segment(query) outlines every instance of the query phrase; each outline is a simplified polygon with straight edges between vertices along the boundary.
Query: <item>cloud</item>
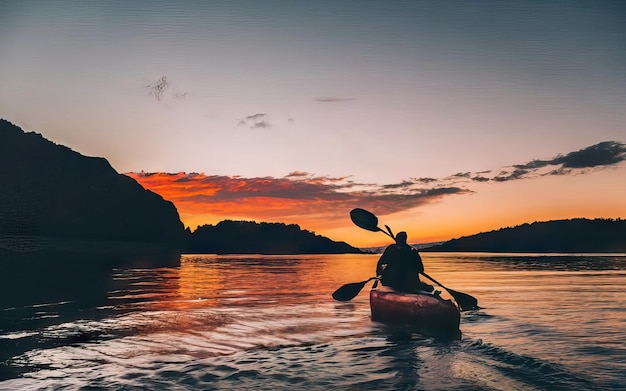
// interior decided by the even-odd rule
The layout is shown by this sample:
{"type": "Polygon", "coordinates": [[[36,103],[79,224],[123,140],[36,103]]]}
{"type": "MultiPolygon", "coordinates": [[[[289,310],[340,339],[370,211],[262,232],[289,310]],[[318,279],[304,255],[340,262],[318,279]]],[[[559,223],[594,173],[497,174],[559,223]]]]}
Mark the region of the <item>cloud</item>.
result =
{"type": "Polygon", "coordinates": [[[354,100],[354,98],[346,97],[334,97],[327,96],[323,97],[319,97],[315,98],[316,101],[324,103],[330,103],[343,102],[347,101],[354,100]]]}
{"type": "Polygon", "coordinates": [[[422,178],[411,178],[413,181],[421,183],[430,183],[438,181],[436,178],[424,177],[420,177],[422,178]]]}
{"type": "Polygon", "coordinates": [[[497,176],[491,179],[497,182],[503,182],[511,180],[521,179],[530,172],[529,170],[521,169],[518,168],[511,172],[504,171],[502,172],[497,176]]]}
{"type": "Polygon", "coordinates": [[[294,178],[309,177],[311,174],[307,172],[297,171],[295,171],[290,173],[285,177],[290,178],[294,178]]]}
{"type": "Polygon", "coordinates": [[[264,113],[259,113],[252,115],[250,115],[238,121],[238,126],[246,126],[252,129],[269,128],[270,126],[269,122],[267,121],[268,115],[264,113]]]}
{"type": "Polygon", "coordinates": [[[471,180],[477,182],[487,182],[491,179],[480,175],[477,175],[473,177],[472,176],[471,180]]]}
{"type": "Polygon", "coordinates": [[[397,212],[435,201],[447,196],[468,193],[472,191],[458,187],[420,187],[420,182],[406,181],[399,184],[383,185],[352,182],[349,176],[341,177],[317,176],[306,172],[294,171],[283,177],[261,177],[249,178],[191,173],[126,173],[145,187],[153,191],[175,204],[183,221],[199,215],[209,215],[217,221],[234,217],[262,221],[301,222],[303,218],[332,220],[346,218],[346,211],[356,207],[371,208],[384,214],[397,212]]]}
{"type": "Polygon", "coordinates": [[[605,141],[574,152],[571,152],[563,156],[559,155],[549,160],[534,160],[528,163],[514,166],[521,169],[536,169],[553,165],[559,165],[563,168],[581,169],[602,166],[608,166],[617,164],[626,160],[626,145],[615,141],[605,141]]]}
{"type": "Polygon", "coordinates": [[[161,76],[157,81],[146,86],[149,90],[149,94],[154,96],[157,101],[161,100],[164,93],[169,87],[171,83],[166,76],[161,76]]]}
{"type": "Polygon", "coordinates": [[[513,165],[500,171],[496,176],[485,175],[492,171],[485,171],[473,173],[469,172],[458,173],[437,182],[442,183],[449,181],[467,179],[476,182],[504,182],[514,180],[529,179],[535,177],[553,175],[564,175],[577,174],[590,169],[601,169],[620,164],[626,160],[626,144],[614,141],[605,141],[564,155],[560,154],[550,159],[534,159],[526,163],[513,165]]]}
{"type": "MultiPolygon", "coordinates": [[[[155,82],[151,82],[144,87],[148,89],[148,94],[154,96],[157,101],[161,101],[164,97],[164,94],[172,87],[172,83],[167,76],[163,75],[155,82]]],[[[172,97],[178,100],[182,100],[186,98],[189,92],[172,92],[172,97]]]]}
{"type": "MultiPolygon", "coordinates": [[[[142,185],[174,203],[179,211],[182,220],[188,225],[213,224],[225,219],[241,219],[273,222],[296,223],[308,227],[320,226],[320,221],[346,220],[346,211],[359,207],[376,211],[380,216],[400,212],[438,201],[446,197],[475,193],[470,187],[474,183],[488,182],[497,183],[534,178],[545,175],[563,175],[580,173],[589,168],[597,169],[618,164],[626,160],[626,150],[625,145],[617,142],[604,142],[547,160],[536,159],[524,164],[514,165],[492,174],[492,171],[462,172],[442,178],[419,177],[386,184],[355,182],[350,175],[340,177],[322,176],[303,171],[293,171],[282,177],[260,177],[246,178],[237,176],[207,175],[200,173],[126,173],[142,185]]],[[[264,119],[265,114],[255,114],[250,120],[264,119]]]]}
{"type": "Polygon", "coordinates": [[[399,183],[382,185],[381,187],[384,189],[394,189],[392,190],[399,189],[407,189],[413,187],[416,183],[412,181],[406,181],[406,180],[399,183]]]}

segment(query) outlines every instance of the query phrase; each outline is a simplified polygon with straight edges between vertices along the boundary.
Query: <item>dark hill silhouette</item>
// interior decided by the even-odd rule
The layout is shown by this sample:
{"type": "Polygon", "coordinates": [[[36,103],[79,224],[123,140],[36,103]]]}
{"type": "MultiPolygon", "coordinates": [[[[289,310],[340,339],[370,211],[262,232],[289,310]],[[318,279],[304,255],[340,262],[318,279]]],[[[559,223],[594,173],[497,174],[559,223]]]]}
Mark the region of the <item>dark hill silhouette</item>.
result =
{"type": "Polygon", "coordinates": [[[361,253],[362,251],[343,242],[336,242],[306,230],[301,230],[299,226],[294,224],[286,225],[282,223],[259,223],[248,221],[238,221],[226,220],[214,225],[204,225],[197,228],[193,233],[189,242],[189,252],[202,253],[235,254],[326,254],[349,253],[361,253]]]}
{"type": "Polygon", "coordinates": [[[66,147],[52,143],[35,132],[25,133],[18,127],[0,118],[0,240],[0,250],[27,251],[41,247],[45,250],[60,246],[76,246],[76,243],[103,241],[126,243],[158,243],[159,247],[178,247],[184,238],[184,227],[173,204],[155,193],[145,189],[130,177],[117,173],[104,158],[86,157],[66,147]]]}
{"type": "Polygon", "coordinates": [[[442,244],[419,250],[423,252],[430,251],[458,251],[481,252],[561,252],[565,253],[588,252],[626,252],[626,220],[600,219],[580,219],[575,219],[528,223],[514,227],[510,227],[451,240],[442,244]]]}
{"type": "Polygon", "coordinates": [[[130,177],[117,173],[104,158],[88,157],[45,139],[39,133],[27,132],[5,120],[0,119],[0,255],[5,259],[16,254],[39,252],[125,252],[173,250],[183,252],[292,254],[319,253],[360,253],[361,251],[343,242],[336,242],[305,230],[296,225],[224,221],[215,226],[201,226],[193,233],[184,228],[174,205],[157,194],[145,189],[130,177]]]}

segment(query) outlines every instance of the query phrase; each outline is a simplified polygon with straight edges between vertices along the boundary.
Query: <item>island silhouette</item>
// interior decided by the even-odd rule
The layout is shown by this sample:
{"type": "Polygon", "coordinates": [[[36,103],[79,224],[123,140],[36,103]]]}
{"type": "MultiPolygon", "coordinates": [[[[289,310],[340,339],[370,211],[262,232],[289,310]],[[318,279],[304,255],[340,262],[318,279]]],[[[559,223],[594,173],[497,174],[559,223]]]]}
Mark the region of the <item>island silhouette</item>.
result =
{"type": "Polygon", "coordinates": [[[508,227],[450,240],[446,242],[421,249],[422,252],[434,251],[451,252],[500,252],[523,253],[615,253],[626,252],[626,220],[620,219],[590,219],[576,218],[570,219],[528,223],[512,227],[508,227]]]}

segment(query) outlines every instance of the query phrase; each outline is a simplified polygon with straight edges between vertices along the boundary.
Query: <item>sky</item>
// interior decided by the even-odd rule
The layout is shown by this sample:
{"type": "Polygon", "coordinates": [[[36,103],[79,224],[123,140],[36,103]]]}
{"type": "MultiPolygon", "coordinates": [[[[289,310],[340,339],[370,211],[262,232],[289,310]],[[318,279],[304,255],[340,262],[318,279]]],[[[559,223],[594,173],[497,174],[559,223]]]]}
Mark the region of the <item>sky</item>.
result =
{"type": "Polygon", "coordinates": [[[226,219],[294,223],[321,235],[362,247],[389,243],[387,236],[358,229],[349,219],[349,210],[358,207],[370,210],[395,231],[406,230],[412,244],[444,240],[528,222],[568,218],[626,218],[626,16],[626,3],[619,1],[194,1],[108,2],[7,0],[0,2],[0,116],[27,130],[88,156],[105,157],[116,171],[132,176],[145,187],[174,202],[185,225],[194,228],[226,219]]]}

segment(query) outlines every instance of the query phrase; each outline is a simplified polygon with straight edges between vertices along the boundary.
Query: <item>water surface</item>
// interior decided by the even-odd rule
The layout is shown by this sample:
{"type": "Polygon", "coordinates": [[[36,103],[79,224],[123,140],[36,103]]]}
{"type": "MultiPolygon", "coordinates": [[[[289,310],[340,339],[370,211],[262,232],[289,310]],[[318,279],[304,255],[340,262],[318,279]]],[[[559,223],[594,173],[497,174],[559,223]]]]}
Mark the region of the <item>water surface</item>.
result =
{"type": "Polygon", "coordinates": [[[446,286],[476,296],[482,309],[462,314],[460,340],[445,340],[405,330],[394,329],[369,320],[368,285],[355,299],[344,303],[333,301],[330,294],[341,285],[371,278],[378,255],[237,256],[181,255],[180,265],[158,268],[102,268],[71,265],[56,271],[21,270],[7,279],[0,304],[0,389],[196,389],[219,390],[242,389],[265,390],[299,389],[400,390],[519,390],[626,389],[626,294],[623,288],[626,275],[626,254],[603,255],[422,253],[427,272],[446,286]]]}

